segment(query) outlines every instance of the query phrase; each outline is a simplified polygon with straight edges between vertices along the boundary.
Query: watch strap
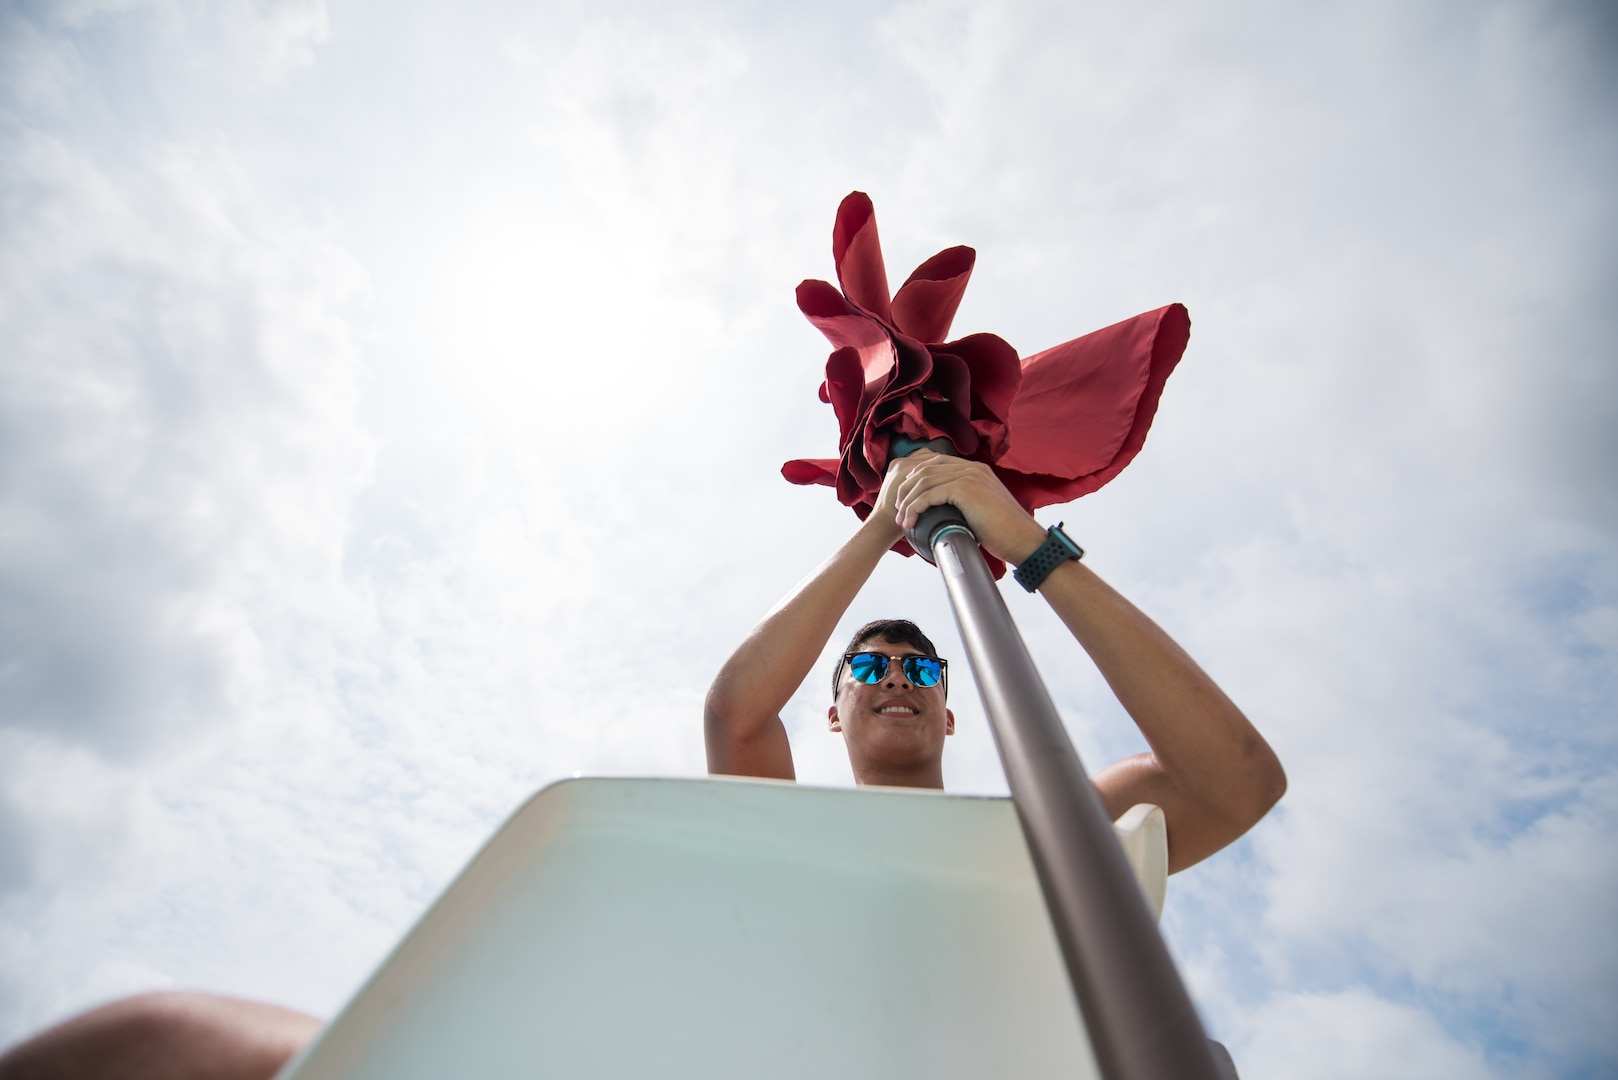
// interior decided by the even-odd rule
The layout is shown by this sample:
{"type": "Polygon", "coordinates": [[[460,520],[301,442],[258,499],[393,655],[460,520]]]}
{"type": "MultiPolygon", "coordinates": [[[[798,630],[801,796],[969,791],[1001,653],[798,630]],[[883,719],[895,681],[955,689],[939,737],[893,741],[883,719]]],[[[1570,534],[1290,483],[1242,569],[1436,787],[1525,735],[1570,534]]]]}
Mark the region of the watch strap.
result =
{"type": "Polygon", "coordinates": [[[1066,561],[1083,559],[1084,550],[1063,531],[1063,522],[1048,528],[1045,542],[1024,560],[1014,571],[1014,577],[1026,591],[1033,593],[1056,568],[1066,561]]]}

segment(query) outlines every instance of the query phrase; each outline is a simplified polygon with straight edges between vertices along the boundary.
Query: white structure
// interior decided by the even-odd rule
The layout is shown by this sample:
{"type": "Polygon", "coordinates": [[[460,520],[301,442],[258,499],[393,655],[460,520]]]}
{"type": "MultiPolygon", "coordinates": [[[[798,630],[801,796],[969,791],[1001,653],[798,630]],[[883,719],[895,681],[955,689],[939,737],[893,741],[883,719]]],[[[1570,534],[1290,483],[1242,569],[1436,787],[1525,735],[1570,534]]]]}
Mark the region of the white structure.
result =
{"type": "MultiPolygon", "coordinates": [[[[1096,1070],[1011,802],[891,789],[826,789],[757,781],[585,779],[546,787],[510,818],[315,1042],[282,1073],[282,1080],[437,1080],[567,1077],[816,1078],[1095,1078],[1096,1070]]],[[[1143,805],[1119,821],[1120,838],[1154,908],[1160,912],[1166,879],[1166,838],[1161,811],[1143,805]]]]}

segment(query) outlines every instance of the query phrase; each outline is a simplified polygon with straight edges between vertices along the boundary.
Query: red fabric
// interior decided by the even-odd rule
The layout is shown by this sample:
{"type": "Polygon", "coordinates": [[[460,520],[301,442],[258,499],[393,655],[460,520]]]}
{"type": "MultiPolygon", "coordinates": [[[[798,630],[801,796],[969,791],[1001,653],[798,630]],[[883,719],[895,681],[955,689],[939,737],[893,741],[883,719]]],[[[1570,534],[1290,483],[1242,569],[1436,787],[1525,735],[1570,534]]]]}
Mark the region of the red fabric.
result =
{"type": "MultiPolygon", "coordinates": [[[[833,255],[841,291],[824,281],[806,280],[796,290],[800,310],[834,345],[819,396],[832,405],[839,424],[839,459],[797,459],[782,466],[783,476],[795,484],[826,484],[863,519],[872,511],[886,468],[891,437],[901,435],[920,440],[948,437],[963,457],[988,463],[1027,510],[1067,501],[1098,489],[1123,470],[1142,447],[1165,382],[1187,347],[1190,323],[1187,310],[1178,303],[1129,319],[1020,360],[1011,345],[989,333],[944,342],[973,268],[976,253],[969,247],[952,247],[930,258],[890,297],[872,204],[864,193],[854,192],[839,206],[833,233],[833,255]]],[[[913,553],[903,540],[895,549],[913,553]]],[[[997,578],[1004,569],[991,559],[997,578]]]]}

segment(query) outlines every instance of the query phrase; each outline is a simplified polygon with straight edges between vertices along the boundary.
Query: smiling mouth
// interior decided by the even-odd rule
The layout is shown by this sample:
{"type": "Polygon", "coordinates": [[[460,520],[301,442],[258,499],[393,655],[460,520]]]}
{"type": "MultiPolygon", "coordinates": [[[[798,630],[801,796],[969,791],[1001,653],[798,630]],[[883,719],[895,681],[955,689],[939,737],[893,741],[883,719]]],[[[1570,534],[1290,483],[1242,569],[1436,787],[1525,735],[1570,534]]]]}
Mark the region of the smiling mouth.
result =
{"type": "Polygon", "coordinates": [[[878,714],[889,715],[916,715],[918,711],[910,706],[900,705],[888,705],[877,710],[878,714]]]}

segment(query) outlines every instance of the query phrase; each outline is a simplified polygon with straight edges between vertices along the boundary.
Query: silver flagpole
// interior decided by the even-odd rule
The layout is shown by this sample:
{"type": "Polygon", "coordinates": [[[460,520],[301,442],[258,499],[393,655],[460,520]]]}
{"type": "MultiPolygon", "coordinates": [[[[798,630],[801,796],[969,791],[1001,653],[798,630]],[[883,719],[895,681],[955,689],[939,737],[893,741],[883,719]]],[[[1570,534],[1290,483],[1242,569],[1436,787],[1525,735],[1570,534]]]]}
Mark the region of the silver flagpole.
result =
{"type": "Polygon", "coordinates": [[[1222,1077],[1197,1014],[1103,808],[985,562],[975,538],[957,508],[946,505],[929,509],[907,534],[913,546],[940,569],[1004,767],[1010,790],[1098,1064],[1106,1080],[1218,1080],[1222,1077]]]}

